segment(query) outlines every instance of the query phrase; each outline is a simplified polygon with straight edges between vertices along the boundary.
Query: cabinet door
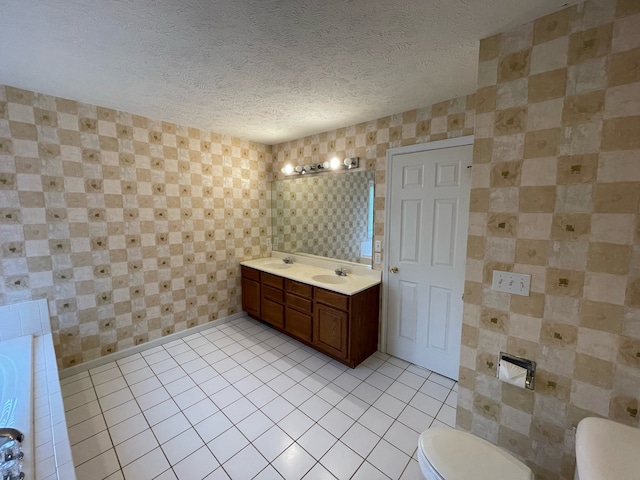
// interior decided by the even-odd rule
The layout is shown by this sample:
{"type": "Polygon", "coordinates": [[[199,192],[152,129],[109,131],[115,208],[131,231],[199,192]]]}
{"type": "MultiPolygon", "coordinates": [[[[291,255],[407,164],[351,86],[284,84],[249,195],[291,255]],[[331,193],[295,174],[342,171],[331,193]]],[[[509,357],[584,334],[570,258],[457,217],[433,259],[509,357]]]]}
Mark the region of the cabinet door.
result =
{"type": "Polygon", "coordinates": [[[315,309],[313,331],[313,344],[318,348],[338,358],[345,359],[348,357],[348,326],[349,320],[348,313],[323,304],[315,303],[315,309]]]}
{"type": "Polygon", "coordinates": [[[260,286],[259,282],[243,277],[241,282],[242,286],[242,309],[255,318],[260,318],[260,286]]]}
{"type": "Polygon", "coordinates": [[[284,306],[269,299],[263,296],[261,303],[261,319],[277,327],[282,328],[284,325],[284,306]]]}
{"type": "Polygon", "coordinates": [[[294,337],[311,343],[312,335],[312,319],[311,315],[305,314],[289,307],[286,308],[285,324],[284,328],[285,332],[294,337]]]}

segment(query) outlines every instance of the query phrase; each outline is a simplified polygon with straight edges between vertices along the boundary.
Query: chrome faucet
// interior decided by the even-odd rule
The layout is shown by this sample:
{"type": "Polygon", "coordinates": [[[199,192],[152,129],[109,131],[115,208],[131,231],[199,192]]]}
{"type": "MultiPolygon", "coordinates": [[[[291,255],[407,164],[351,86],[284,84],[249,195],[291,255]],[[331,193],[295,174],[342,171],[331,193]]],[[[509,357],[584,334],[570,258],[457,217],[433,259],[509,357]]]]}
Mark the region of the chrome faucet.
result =
{"type": "Polygon", "coordinates": [[[285,264],[293,264],[294,262],[294,261],[293,257],[287,257],[282,259],[285,264]]]}
{"type": "Polygon", "coordinates": [[[340,267],[335,269],[335,274],[339,276],[347,276],[347,272],[346,268],[342,267],[340,267]]]}

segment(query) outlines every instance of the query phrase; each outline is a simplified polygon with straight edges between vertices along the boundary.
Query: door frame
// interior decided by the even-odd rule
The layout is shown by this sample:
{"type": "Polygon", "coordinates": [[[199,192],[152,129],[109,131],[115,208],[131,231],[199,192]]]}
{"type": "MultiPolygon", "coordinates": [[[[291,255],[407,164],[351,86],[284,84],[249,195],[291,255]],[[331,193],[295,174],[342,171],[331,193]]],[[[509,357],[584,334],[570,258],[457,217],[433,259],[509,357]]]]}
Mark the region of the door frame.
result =
{"type": "Polygon", "coordinates": [[[385,192],[385,231],[383,241],[384,249],[384,253],[382,265],[382,280],[383,292],[381,306],[381,322],[379,347],[380,351],[387,353],[388,318],[387,320],[389,296],[388,282],[389,270],[388,256],[390,237],[388,231],[390,223],[391,185],[392,158],[395,155],[437,150],[462,146],[473,145],[474,139],[473,135],[454,138],[388,149],[386,155],[387,165],[386,163],[385,192]]]}

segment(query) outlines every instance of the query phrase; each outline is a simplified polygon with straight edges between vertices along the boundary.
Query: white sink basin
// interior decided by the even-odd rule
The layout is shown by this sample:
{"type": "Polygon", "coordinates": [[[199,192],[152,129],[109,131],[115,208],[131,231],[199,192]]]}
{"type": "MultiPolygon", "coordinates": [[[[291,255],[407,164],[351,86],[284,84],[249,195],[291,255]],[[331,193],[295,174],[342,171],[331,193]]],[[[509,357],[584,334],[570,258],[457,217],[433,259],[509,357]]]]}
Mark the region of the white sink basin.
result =
{"type": "Polygon", "coordinates": [[[331,284],[343,284],[347,282],[347,278],[341,276],[335,275],[320,274],[318,275],[314,275],[310,278],[313,280],[320,283],[331,284]]]}
{"type": "Polygon", "coordinates": [[[280,270],[283,270],[288,269],[292,267],[292,264],[278,263],[270,263],[264,265],[264,268],[280,270]]]}

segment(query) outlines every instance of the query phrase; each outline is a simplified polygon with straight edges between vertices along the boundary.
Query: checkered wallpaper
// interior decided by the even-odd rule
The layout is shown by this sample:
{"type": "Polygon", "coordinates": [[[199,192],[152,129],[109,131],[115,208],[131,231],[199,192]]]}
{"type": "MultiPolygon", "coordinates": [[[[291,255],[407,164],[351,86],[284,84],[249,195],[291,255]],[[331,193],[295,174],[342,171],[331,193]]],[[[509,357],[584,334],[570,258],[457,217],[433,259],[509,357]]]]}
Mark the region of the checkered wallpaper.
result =
{"type": "Polygon", "coordinates": [[[514,30],[480,41],[474,156],[457,424],[499,445],[530,463],[538,479],[574,479],[574,426],[585,416],[604,416],[633,426],[639,426],[640,374],[640,3],[636,0],[600,0],[565,9],[514,30]],[[499,350],[536,360],[539,365],[534,393],[497,381],[495,374],[499,350]],[[523,297],[490,290],[493,269],[531,274],[531,296],[523,297]]]}
{"type": "Polygon", "coordinates": [[[61,367],[67,367],[237,312],[240,308],[239,261],[268,254],[265,240],[270,235],[269,186],[267,177],[271,161],[270,147],[222,135],[153,120],[126,113],[8,87],[0,87],[0,304],[35,298],[48,298],[57,354],[61,367]]]}
{"type": "Polygon", "coordinates": [[[292,252],[303,252],[316,255],[356,262],[360,256],[361,243],[367,240],[367,221],[369,194],[369,182],[374,180],[374,171],[358,171],[296,176],[285,180],[279,180],[272,183],[272,226],[274,234],[274,249],[292,252]]]}

